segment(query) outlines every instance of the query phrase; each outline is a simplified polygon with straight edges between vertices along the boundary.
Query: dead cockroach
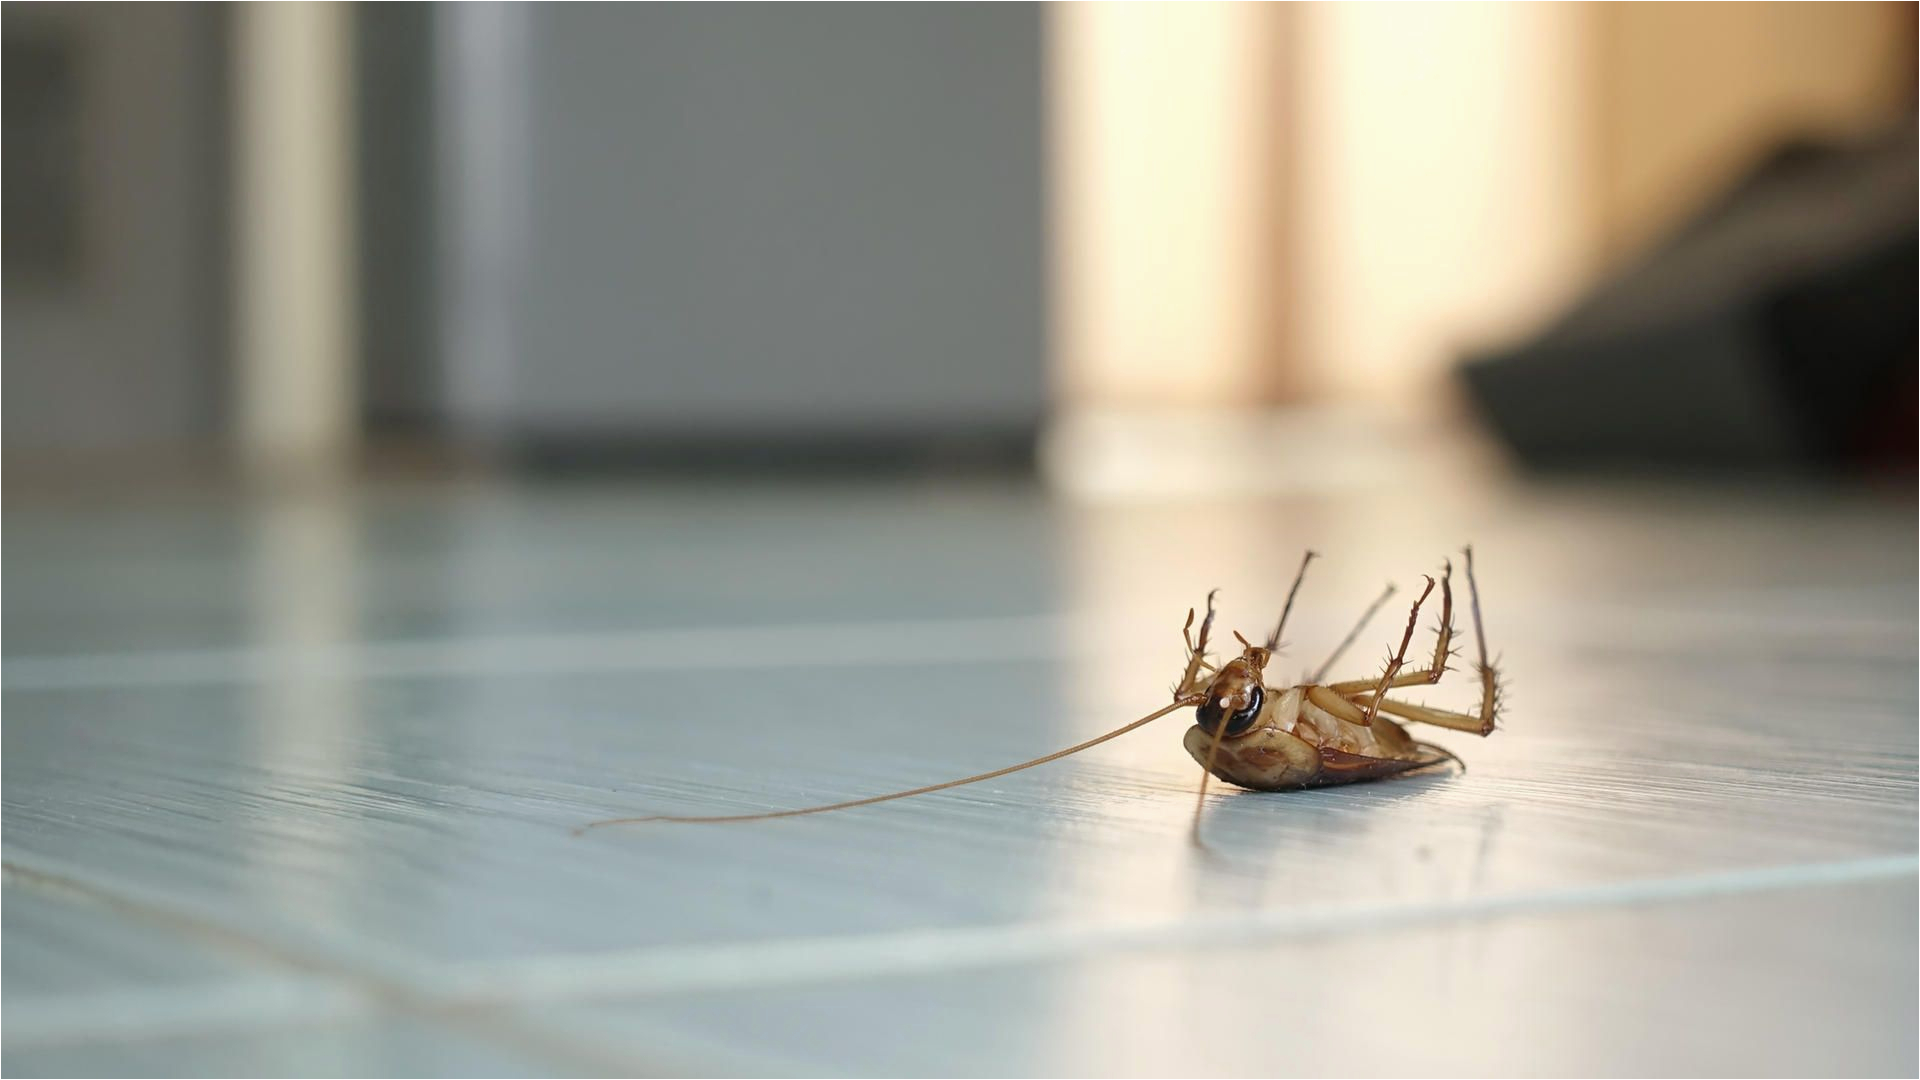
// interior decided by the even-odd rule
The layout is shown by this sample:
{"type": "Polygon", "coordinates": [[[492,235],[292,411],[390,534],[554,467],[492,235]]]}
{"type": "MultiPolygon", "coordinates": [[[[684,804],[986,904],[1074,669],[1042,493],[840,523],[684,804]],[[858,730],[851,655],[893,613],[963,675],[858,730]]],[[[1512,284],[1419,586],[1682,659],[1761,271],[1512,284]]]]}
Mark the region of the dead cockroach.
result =
{"type": "Polygon", "coordinates": [[[1471,548],[1463,549],[1477,649],[1480,698],[1477,714],[1437,709],[1387,696],[1392,689],[1440,683],[1453,656],[1451,562],[1446,563],[1440,580],[1441,610],[1431,663],[1408,671],[1404,664],[1421,608],[1437,585],[1431,575],[1415,602],[1399,644],[1378,677],[1328,683],[1322,681],[1330,668],[1395,590],[1390,585],[1310,679],[1292,687],[1270,687],[1265,678],[1307,567],[1318,553],[1306,552],[1274,631],[1260,647],[1235,634],[1244,651],[1218,666],[1208,660],[1208,642],[1215,616],[1212,592],[1195,640],[1195,613],[1190,609],[1184,629],[1187,663],[1169,705],[1114,730],[1062,750],[990,772],[897,792],[794,810],[718,816],[652,816],[598,821],[582,828],[649,822],[709,823],[757,821],[859,807],[985,781],[1064,758],[1123,735],[1184,707],[1196,708],[1196,724],[1185,733],[1184,747],[1203,768],[1196,828],[1210,775],[1247,789],[1281,791],[1381,779],[1459,761],[1443,748],[1414,739],[1390,716],[1485,736],[1494,729],[1501,695],[1500,679],[1487,654],[1471,548]]]}

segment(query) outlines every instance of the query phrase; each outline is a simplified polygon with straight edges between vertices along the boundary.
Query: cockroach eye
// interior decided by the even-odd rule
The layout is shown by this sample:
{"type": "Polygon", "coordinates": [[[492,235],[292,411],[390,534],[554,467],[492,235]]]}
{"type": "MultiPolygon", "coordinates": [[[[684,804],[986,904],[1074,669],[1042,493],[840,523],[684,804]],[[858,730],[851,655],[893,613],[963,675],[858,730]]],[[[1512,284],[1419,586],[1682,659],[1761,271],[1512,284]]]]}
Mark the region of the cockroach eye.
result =
{"type": "Polygon", "coordinates": [[[1249,701],[1246,707],[1227,715],[1223,695],[1217,695],[1196,710],[1196,724],[1211,734],[1216,734],[1224,717],[1226,722],[1225,735],[1231,737],[1242,735],[1248,731],[1261,710],[1264,700],[1264,689],[1256,684],[1251,689],[1249,701]]]}

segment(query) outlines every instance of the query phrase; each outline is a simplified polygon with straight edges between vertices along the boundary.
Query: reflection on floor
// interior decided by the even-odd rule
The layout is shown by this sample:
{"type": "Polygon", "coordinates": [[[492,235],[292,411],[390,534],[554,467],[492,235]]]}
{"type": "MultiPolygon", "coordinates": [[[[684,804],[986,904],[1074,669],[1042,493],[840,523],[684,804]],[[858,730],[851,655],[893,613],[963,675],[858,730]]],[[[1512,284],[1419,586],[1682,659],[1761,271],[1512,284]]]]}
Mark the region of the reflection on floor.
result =
{"type": "MultiPolygon", "coordinates": [[[[374,489],[336,498],[8,506],[5,552],[5,1070],[12,1073],[625,1073],[937,1074],[1915,1072],[1916,626],[1913,508],[1865,494],[1483,481],[1296,494],[1218,491],[1105,502],[997,483],[509,485],[374,489]],[[1057,765],[929,797],[816,817],[728,827],[569,830],[606,815],[779,809],[927,783],[1035,756],[1157,708],[1177,673],[1185,610],[1220,585],[1223,628],[1265,633],[1304,547],[1322,551],[1290,623],[1285,675],[1314,666],[1386,580],[1413,581],[1469,539],[1476,545],[1489,635],[1517,687],[1510,718],[1492,738],[1437,734],[1468,761],[1467,773],[1282,796],[1219,791],[1200,849],[1186,835],[1196,777],[1175,718],[1057,765]]],[[[1371,673],[1405,609],[1383,612],[1338,675],[1371,673]]],[[[1471,688],[1443,684],[1429,700],[1464,705],[1471,688]]]]}

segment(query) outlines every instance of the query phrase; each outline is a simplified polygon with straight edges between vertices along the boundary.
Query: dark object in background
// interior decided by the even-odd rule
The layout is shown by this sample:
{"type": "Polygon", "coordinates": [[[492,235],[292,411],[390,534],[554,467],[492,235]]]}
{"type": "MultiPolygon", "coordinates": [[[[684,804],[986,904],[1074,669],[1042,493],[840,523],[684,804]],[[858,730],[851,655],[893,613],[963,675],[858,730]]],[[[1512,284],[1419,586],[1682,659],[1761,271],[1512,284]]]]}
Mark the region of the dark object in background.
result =
{"type": "Polygon", "coordinates": [[[1471,358],[1461,374],[1491,424],[1527,465],[1913,471],[1916,440],[1916,158],[1911,125],[1892,135],[1857,145],[1786,145],[1658,248],[1595,290],[1538,339],[1502,354],[1471,358]]]}
{"type": "Polygon", "coordinates": [[[4,280],[9,290],[23,284],[69,285],[78,275],[81,245],[81,163],[83,155],[80,56],[83,45],[75,28],[57,25],[39,26],[27,21],[18,27],[8,24],[1,49],[0,78],[4,141],[13,152],[5,176],[3,208],[9,227],[0,234],[4,280]]]}
{"type": "Polygon", "coordinates": [[[124,469],[129,459],[154,468],[162,459],[211,457],[229,420],[227,275],[229,15],[222,9],[204,4],[76,5],[9,3],[0,8],[4,61],[4,258],[5,450],[9,482],[49,466],[124,469]]]}

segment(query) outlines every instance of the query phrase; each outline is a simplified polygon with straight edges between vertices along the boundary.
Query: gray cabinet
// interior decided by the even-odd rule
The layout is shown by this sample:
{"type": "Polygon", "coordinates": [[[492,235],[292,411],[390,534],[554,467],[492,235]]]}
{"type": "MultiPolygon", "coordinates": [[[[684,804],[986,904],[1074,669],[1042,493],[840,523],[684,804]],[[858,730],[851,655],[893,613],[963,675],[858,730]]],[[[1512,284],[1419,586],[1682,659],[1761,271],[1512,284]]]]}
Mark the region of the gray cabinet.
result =
{"type": "Polygon", "coordinates": [[[445,7],[434,37],[442,122],[438,172],[441,407],[456,429],[480,440],[651,444],[958,438],[1029,433],[1042,413],[1044,391],[1042,14],[1032,6],[553,6],[445,7]]]}

